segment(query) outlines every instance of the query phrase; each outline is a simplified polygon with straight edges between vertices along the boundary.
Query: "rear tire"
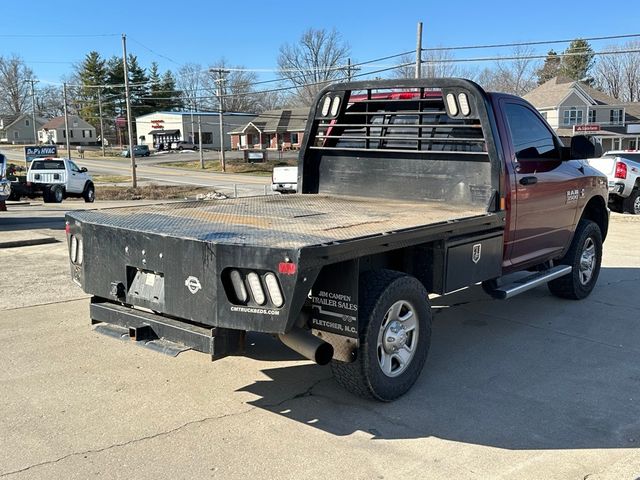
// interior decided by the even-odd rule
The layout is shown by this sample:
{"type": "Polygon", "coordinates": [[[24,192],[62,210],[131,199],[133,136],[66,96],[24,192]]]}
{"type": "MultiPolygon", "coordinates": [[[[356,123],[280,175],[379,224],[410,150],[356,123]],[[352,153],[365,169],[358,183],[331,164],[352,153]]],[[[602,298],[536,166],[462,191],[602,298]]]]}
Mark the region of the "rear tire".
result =
{"type": "Polygon", "coordinates": [[[353,363],[332,362],[332,372],[337,382],[347,390],[359,396],[387,402],[396,399],[405,393],[414,385],[422,370],[429,350],[431,337],[431,312],[426,290],[422,284],[415,278],[399,272],[388,270],[378,270],[363,274],[360,278],[358,319],[359,323],[359,346],[356,359],[353,363]]]}
{"type": "Polygon", "coordinates": [[[50,197],[50,201],[54,203],[60,203],[64,200],[65,194],[63,187],[59,185],[55,185],[51,187],[50,186],[50,191],[49,193],[50,197]]]}
{"type": "Polygon", "coordinates": [[[636,215],[640,214],[640,189],[635,187],[629,196],[623,200],[623,208],[624,212],[636,215]]]}
{"type": "Polygon", "coordinates": [[[572,299],[583,299],[591,293],[598,279],[602,257],[602,235],[600,229],[595,222],[583,219],[579,223],[569,250],[565,256],[559,263],[573,266],[571,273],[548,283],[548,287],[551,293],[561,298],[572,299]]]}

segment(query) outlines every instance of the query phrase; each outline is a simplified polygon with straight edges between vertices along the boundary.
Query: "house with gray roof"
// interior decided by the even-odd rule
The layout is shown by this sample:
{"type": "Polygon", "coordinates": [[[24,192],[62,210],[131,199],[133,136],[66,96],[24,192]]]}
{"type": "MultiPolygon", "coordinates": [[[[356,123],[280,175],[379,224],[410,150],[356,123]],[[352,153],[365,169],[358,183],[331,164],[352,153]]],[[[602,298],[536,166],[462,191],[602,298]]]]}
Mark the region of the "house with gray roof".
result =
{"type": "MultiPolygon", "coordinates": [[[[32,114],[23,113],[11,115],[0,115],[0,143],[21,144],[28,144],[33,145],[36,141],[34,137],[33,118],[32,114]]],[[[41,128],[47,121],[36,116],[36,129],[41,128]]]]}
{"type": "MultiPolygon", "coordinates": [[[[77,115],[68,115],[69,137],[69,143],[75,145],[93,145],[97,143],[96,128],[77,115]]],[[[65,129],[65,117],[61,116],[53,118],[43,125],[38,131],[38,136],[40,143],[49,144],[62,144],[66,143],[67,133],[65,129]]]]}
{"type": "Polygon", "coordinates": [[[310,108],[294,108],[290,109],[271,110],[264,112],[240,127],[236,128],[230,132],[232,148],[241,150],[252,149],[291,150],[299,149],[302,141],[310,108]]]}
{"type": "Polygon", "coordinates": [[[640,102],[623,103],[583,82],[576,81],[562,76],[557,76],[544,83],[524,96],[541,114],[560,137],[567,140],[574,135],[589,135],[602,145],[604,151],[616,149],[640,149],[640,102]]]}

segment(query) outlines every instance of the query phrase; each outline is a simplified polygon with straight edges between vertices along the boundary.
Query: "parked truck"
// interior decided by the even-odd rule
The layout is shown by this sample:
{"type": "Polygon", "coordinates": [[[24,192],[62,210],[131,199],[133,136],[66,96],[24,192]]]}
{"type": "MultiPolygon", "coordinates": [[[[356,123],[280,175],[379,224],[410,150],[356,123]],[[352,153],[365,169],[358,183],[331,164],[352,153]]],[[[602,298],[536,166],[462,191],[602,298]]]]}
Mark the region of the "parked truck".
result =
{"type": "Polygon", "coordinates": [[[35,198],[41,196],[46,203],[59,203],[68,197],[84,198],[85,202],[92,203],[95,199],[95,187],[92,179],[85,167],[80,167],[71,160],[63,158],[38,158],[31,161],[26,177],[18,178],[12,183],[11,200],[18,200],[22,197],[35,198]]]}
{"type": "Polygon", "coordinates": [[[465,79],[423,79],[345,83],[329,86],[320,93],[310,112],[299,161],[298,194],[70,212],[66,218],[72,279],[91,295],[90,315],[92,323],[145,344],[180,345],[210,354],[213,359],[241,352],[246,331],[276,334],[284,344],[320,364],[330,363],[337,383],[359,395],[389,402],[409,390],[422,371],[430,347],[432,314],[428,294],[445,294],[482,282],[489,295],[505,299],[545,283],[553,295],[576,300],[589,295],[597,281],[608,223],[607,178],[583,160],[593,155],[594,147],[585,137],[573,137],[571,148],[565,147],[538,112],[521,97],[487,92],[465,79]]]}
{"type": "Polygon", "coordinates": [[[0,154],[0,201],[2,204],[0,207],[3,207],[6,200],[8,200],[11,194],[11,181],[7,177],[7,162],[6,157],[2,154],[0,154]]]}
{"type": "Polygon", "coordinates": [[[608,176],[609,196],[609,204],[612,210],[622,213],[640,214],[640,151],[636,150],[616,150],[607,152],[599,158],[589,159],[590,164],[608,176]]]}

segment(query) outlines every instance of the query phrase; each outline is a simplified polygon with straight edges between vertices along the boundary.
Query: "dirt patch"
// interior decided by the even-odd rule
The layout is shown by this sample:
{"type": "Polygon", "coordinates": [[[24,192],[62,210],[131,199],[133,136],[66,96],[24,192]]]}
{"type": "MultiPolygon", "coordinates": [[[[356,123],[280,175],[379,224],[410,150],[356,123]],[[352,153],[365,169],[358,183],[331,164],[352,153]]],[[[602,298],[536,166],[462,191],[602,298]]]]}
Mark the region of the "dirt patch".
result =
{"type": "Polygon", "coordinates": [[[101,200],[148,200],[179,199],[194,198],[200,195],[205,195],[209,193],[215,193],[214,188],[188,186],[156,185],[151,184],[134,188],[130,187],[123,187],[104,185],[96,185],[96,197],[101,200]]]}

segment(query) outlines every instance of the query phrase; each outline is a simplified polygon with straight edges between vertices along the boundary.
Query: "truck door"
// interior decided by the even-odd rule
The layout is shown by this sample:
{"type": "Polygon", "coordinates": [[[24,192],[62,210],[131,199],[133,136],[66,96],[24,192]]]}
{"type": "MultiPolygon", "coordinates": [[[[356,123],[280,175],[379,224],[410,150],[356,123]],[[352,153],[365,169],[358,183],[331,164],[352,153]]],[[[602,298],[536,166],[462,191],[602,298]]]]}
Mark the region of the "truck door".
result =
{"type": "Polygon", "coordinates": [[[515,195],[516,199],[515,230],[512,235],[512,244],[505,250],[510,253],[511,264],[523,264],[561,252],[569,242],[574,223],[578,197],[579,177],[575,169],[563,162],[560,142],[536,111],[529,105],[513,99],[502,99],[502,110],[510,135],[508,146],[515,177],[515,195]]]}
{"type": "Polygon", "coordinates": [[[72,193],[82,193],[86,179],[85,175],[75,163],[71,161],[68,161],[68,183],[67,190],[72,193]]]}

